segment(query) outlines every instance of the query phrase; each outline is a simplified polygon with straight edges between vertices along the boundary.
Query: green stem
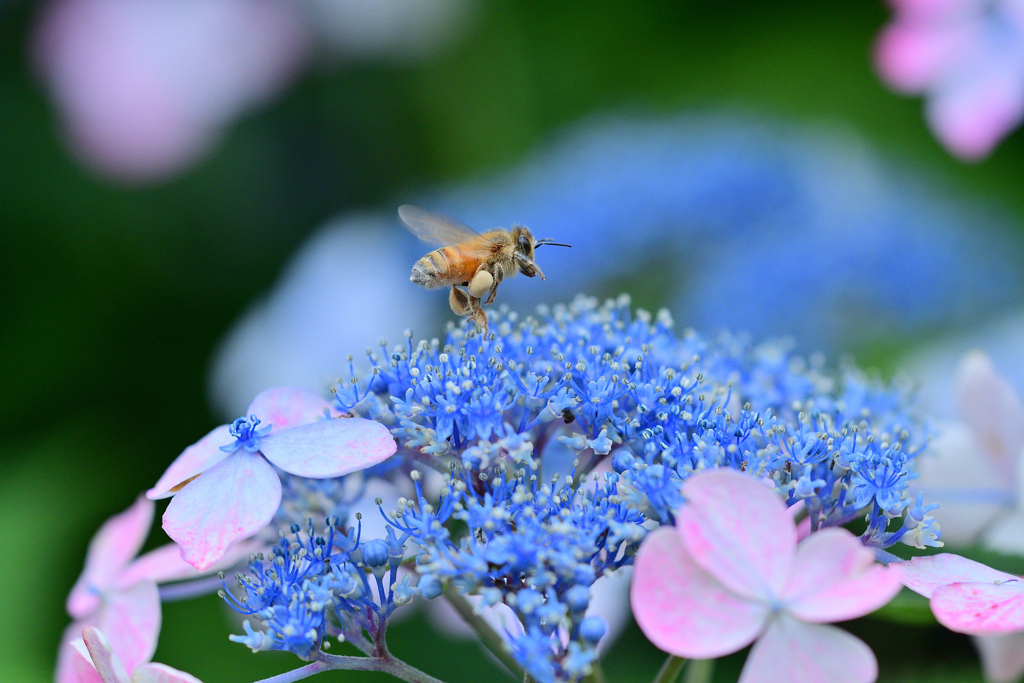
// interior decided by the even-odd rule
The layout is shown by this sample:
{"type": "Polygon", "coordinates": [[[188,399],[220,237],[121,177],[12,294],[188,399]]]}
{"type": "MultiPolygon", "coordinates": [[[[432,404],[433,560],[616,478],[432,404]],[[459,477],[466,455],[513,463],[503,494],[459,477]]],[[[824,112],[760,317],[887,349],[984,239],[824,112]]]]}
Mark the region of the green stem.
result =
{"type": "Polygon", "coordinates": [[[710,659],[708,660],[691,660],[685,671],[684,679],[684,683],[710,683],[712,679],[715,666],[715,660],[710,659]]]}
{"type": "Polygon", "coordinates": [[[682,671],[687,661],[685,658],[677,657],[669,654],[652,683],[675,683],[679,675],[682,671]]]}
{"type": "Polygon", "coordinates": [[[400,660],[390,657],[364,657],[329,655],[319,651],[315,656],[316,661],[292,671],[259,681],[256,683],[292,683],[324,671],[337,669],[344,670],[375,671],[383,672],[410,683],[445,683],[425,673],[400,660]]]}
{"type": "Polygon", "coordinates": [[[523,669],[505,648],[503,639],[480,615],[475,613],[472,606],[466,598],[450,586],[443,594],[446,599],[468,625],[472,627],[479,636],[482,644],[494,656],[518,679],[530,680],[523,669]]]}

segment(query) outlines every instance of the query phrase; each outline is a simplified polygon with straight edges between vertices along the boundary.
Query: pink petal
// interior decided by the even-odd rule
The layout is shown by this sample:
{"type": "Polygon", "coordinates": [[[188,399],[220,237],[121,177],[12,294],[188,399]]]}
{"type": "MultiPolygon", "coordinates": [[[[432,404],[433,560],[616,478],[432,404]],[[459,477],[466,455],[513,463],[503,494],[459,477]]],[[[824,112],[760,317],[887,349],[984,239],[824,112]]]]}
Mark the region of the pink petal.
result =
{"type": "Polygon", "coordinates": [[[183,482],[211,468],[230,455],[219,448],[235,442],[229,431],[229,425],[221,425],[210,432],[197,442],[184,450],[175,460],[151,489],[146,492],[146,496],[152,500],[166,498],[175,494],[170,491],[183,482]]]}
{"type": "Polygon", "coordinates": [[[902,588],[899,570],[876,564],[873,552],[866,548],[847,529],[831,528],[812,534],[798,546],[792,572],[781,595],[788,612],[802,621],[824,623],[854,619],[869,613],[888,603],[902,588]]]}
{"type": "Polygon", "coordinates": [[[905,93],[919,93],[932,86],[957,58],[971,36],[961,25],[937,26],[898,21],[887,26],[878,37],[875,54],[875,62],[878,72],[893,89],[905,93]]]}
{"type": "Polygon", "coordinates": [[[206,571],[224,556],[232,543],[255,534],[269,523],[278,509],[281,499],[281,485],[279,477],[272,467],[258,455],[242,451],[237,451],[185,487],[172,499],[163,517],[163,527],[169,536],[180,545],[182,558],[200,571],[206,571]]]}
{"type": "Polygon", "coordinates": [[[701,659],[718,657],[737,651],[752,642],[764,626],[770,612],[768,606],[740,598],[694,563],[677,533],[670,528],[662,527],[649,534],[642,543],[635,561],[630,599],[635,619],[647,638],[660,649],[681,657],[701,659]]]}
{"type": "Polygon", "coordinates": [[[108,519],[91,540],[83,572],[76,582],[67,600],[67,610],[73,618],[82,619],[99,608],[100,594],[108,588],[122,569],[138,553],[145,541],[150,529],[154,512],[154,503],[140,496],[133,505],[123,512],[108,519]]]}
{"type": "Polygon", "coordinates": [[[931,599],[932,611],[938,621],[951,630],[972,635],[992,635],[1024,630],[1024,583],[1017,579],[1006,583],[957,583],[937,588],[931,599]]]}
{"type": "Polygon", "coordinates": [[[686,481],[682,490],[687,503],[677,514],[677,529],[694,562],[738,596],[772,603],[783,587],[788,576],[796,545],[796,528],[784,503],[777,494],[749,476],[730,469],[720,469],[696,474],[686,481]]]}
{"type": "Polygon", "coordinates": [[[997,373],[990,359],[984,352],[976,350],[966,354],[960,362],[957,373],[956,390],[958,409],[1000,471],[1005,476],[1012,476],[1016,470],[1016,460],[1024,444],[1024,407],[1017,392],[997,373]]]}
{"type": "Polygon", "coordinates": [[[100,613],[96,626],[108,639],[114,651],[129,671],[142,663],[150,661],[156,649],[161,625],[161,611],[158,588],[151,582],[141,582],[126,590],[111,594],[100,613]]]}
{"type": "Polygon", "coordinates": [[[255,415],[263,423],[259,426],[273,425],[273,431],[277,432],[324,419],[324,409],[330,410],[331,404],[313,391],[297,387],[280,387],[266,390],[257,395],[247,409],[246,416],[255,415]]]}
{"type": "Polygon", "coordinates": [[[79,683],[104,683],[92,660],[84,641],[81,637],[81,629],[79,629],[79,638],[68,644],[68,649],[71,654],[69,659],[72,667],[69,674],[69,678],[64,679],[58,678],[56,682],[79,683]]]}
{"type": "MultiPolygon", "coordinates": [[[[146,553],[130,564],[127,570],[118,577],[117,586],[129,586],[141,580],[148,580],[161,583],[197,578],[204,575],[181,558],[181,548],[176,544],[170,543],[146,553]]],[[[266,549],[266,544],[252,539],[248,539],[232,544],[224,556],[206,572],[210,573],[230,569],[240,562],[247,559],[251,553],[258,552],[266,549]]]]}
{"type": "Polygon", "coordinates": [[[877,676],[877,662],[870,648],[859,639],[834,626],[804,623],[783,613],[772,622],[765,633],[752,648],[739,679],[739,683],[777,683],[781,681],[799,681],[803,683],[873,683],[877,676]]]}
{"type": "Polygon", "coordinates": [[[202,574],[182,559],[179,545],[170,543],[159,547],[141,556],[129,565],[118,578],[116,585],[122,587],[128,587],[140,581],[146,580],[158,583],[198,577],[202,574]]]}
{"type": "Polygon", "coordinates": [[[285,471],[299,476],[311,478],[333,478],[361,470],[381,462],[395,453],[397,445],[387,428],[381,423],[361,418],[336,418],[312,423],[279,432],[275,431],[260,440],[260,451],[273,463],[285,471]]]}
{"type": "Polygon", "coordinates": [[[999,56],[994,56],[995,63],[979,68],[977,73],[964,74],[947,83],[928,100],[926,107],[926,118],[934,134],[951,153],[965,160],[977,160],[987,156],[999,141],[1019,124],[1024,116],[1024,78],[1018,69],[1001,61],[999,56]]]}
{"type": "Polygon", "coordinates": [[[991,568],[985,565],[951,553],[943,553],[938,555],[914,558],[908,561],[899,563],[900,572],[904,586],[930,599],[937,589],[948,584],[970,582],[1002,582],[1016,580],[1015,576],[991,568]]]}
{"type": "Polygon", "coordinates": [[[1014,633],[1005,635],[987,636],[977,636],[971,639],[979,653],[985,680],[994,683],[1012,683],[1019,680],[1024,672],[1024,633],[1014,633]]]}
{"type": "Polygon", "coordinates": [[[203,683],[198,679],[187,673],[162,664],[145,664],[135,669],[133,673],[132,683],[203,683]]]}
{"type": "Polygon", "coordinates": [[[100,679],[91,663],[91,658],[84,661],[74,645],[77,641],[84,649],[84,644],[81,640],[82,628],[87,625],[95,625],[92,620],[73,622],[66,627],[62,634],[58,650],[57,662],[54,679],[56,683],[98,683],[100,679]],[[92,676],[88,676],[88,669],[92,669],[92,676]]]}
{"type": "Polygon", "coordinates": [[[981,445],[975,433],[961,422],[948,422],[938,426],[938,436],[929,446],[923,455],[916,459],[919,477],[911,483],[911,498],[920,490],[926,501],[938,503],[940,507],[933,512],[942,530],[942,540],[950,545],[967,545],[972,543],[997,514],[1013,501],[1015,494],[1014,487],[1004,467],[997,467],[995,460],[981,445]]]}
{"type": "Polygon", "coordinates": [[[104,683],[131,683],[126,670],[120,661],[102,632],[95,628],[87,626],[83,630],[83,638],[92,662],[104,683]]]}

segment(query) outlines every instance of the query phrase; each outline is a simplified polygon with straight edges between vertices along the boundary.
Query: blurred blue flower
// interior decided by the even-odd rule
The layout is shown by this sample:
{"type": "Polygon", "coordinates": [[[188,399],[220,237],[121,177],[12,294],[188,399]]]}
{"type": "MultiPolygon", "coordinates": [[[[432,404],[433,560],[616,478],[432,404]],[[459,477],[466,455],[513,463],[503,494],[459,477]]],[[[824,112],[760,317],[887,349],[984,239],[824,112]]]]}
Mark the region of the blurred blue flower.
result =
{"type": "MultiPolygon", "coordinates": [[[[620,115],[588,120],[535,152],[517,168],[472,184],[446,187],[419,197],[402,197],[457,217],[480,230],[520,221],[539,235],[574,244],[573,249],[540,250],[538,258],[549,278],[544,283],[522,277],[502,284],[497,301],[520,306],[566,298],[581,290],[607,294],[608,282],[634,278],[686,323],[708,329],[746,330],[756,336],[794,335],[804,348],[829,350],[972,322],[1009,304],[1020,285],[1017,245],[997,236],[1003,219],[975,206],[960,206],[888,166],[847,133],[770,124],[733,116],[648,118],[620,115]]],[[[214,364],[211,387],[217,410],[238,415],[247,397],[264,386],[289,383],[323,390],[344,354],[409,326],[427,336],[449,317],[444,297],[408,283],[409,269],[428,249],[403,233],[389,208],[380,215],[342,220],[312,238],[286,272],[277,290],[247,313],[227,337],[214,364]]],[[[586,389],[598,398],[611,388],[597,385],[586,389]]],[[[600,411],[601,400],[590,400],[585,410],[600,411]]]]}

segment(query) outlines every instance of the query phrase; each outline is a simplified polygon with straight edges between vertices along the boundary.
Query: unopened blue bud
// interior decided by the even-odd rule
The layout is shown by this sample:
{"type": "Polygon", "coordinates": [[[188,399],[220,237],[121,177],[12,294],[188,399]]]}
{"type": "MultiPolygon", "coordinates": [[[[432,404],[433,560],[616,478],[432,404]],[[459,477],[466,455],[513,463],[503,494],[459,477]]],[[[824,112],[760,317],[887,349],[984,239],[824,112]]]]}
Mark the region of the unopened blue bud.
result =
{"type": "Polygon", "coordinates": [[[583,586],[589,586],[593,584],[596,579],[595,570],[590,564],[578,564],[573,571],[574,582],[583,586]]]}
{"type": "Polygon", "coordinates": [[[380,567],[387,563],[388,559],[388,548],[386,542],[380,539],[374,539],[364,544],[362,548],[362,554],[364,563],[370,567],[380,567]]]}
{"type": "Polygon", "coordinates": [[[635,461],[634,457],[631,453],[624,451],[619,451],[612,457],[612,467],[614,471],[620,474],[630,469],[635,461]]]}
{"type": "Polygon", "coordinates": [[[442,593],[442,584],[435,575],[428,574],[420,577],[417,586],[422,597],[429,600],[436,598],[442,593]]]}
{"type": "Polygon", "coordinates": [[[583,639],[590,643],[597,643],[605,634],[607,630],[607,626],[604,619],[600,617],[591,616],[584,618],[580,624],[580,634],[583,639]]]}
{"type": "Polygon", "coordinates": [[[570,610],[577,613],[585,611],[589,605],[590,597],[590,590],[586,587],[581,585],[577,585],[570,588],[565,594],[564,600],[565,604],[569,606],[570,610]]]}

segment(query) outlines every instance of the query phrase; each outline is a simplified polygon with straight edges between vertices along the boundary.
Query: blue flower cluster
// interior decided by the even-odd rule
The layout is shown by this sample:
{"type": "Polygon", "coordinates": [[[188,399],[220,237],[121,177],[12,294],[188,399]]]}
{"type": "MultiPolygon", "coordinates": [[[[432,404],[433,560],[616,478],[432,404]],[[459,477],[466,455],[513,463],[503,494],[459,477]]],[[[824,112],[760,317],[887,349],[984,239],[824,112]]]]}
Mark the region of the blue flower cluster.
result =
{"type": "Polygon", "coordinates": [[[602,304],[581,296],[568,306],[538,307],[537,315],[521,317],[504,307],[491,314],[491,334],[485,337],[469,326],[450,326],[446,339],[414,343],[410,332],[399,346],[367,350],[373,371],[363,378],[354,375],[335,390],[338,408],[389,424],[400,445],[392,466],[413,476],[416,500],[399,499],[397,510],[380,510],[391,526],[388,544],[415,542],[419,593],[429,599],[449,590],[479,596],[483,606],[505,605],[514,611],[521,627],[504,633],[509,651],[537,681],[577,680],[588,672],[605,625],[587,613],[593,581],[629,563],[649,527],[674,523],[673,511],[684,504],[679,486],[692,472],[728,466],[771,481],[790,505],[804,503],[813,529],[845,524],[863,516],[868,523],[862,542],[880,551],[898,541],[920,546],[941,544],[930,506],[905,495],[915,459],[928,441],[905,387],[886,384],[847,366],[831,371],[820,357],[804,359],[783,342],[753,343],[741,336],[723,335],[710,339],[689,330],[677,335],[669,313],[631,312],[628,296],[602,304]],[[437,497],[425,495],[419,469],[441,471],[444,481],[437,497]],[[554,454],[568,449],[575,456],[571,469],[555,472],[554,454]]]}
{"type": "Polygon", "coordinates": [[[236,573],[240,596],[229,590],[222,573],[222,596],[237,612],[258,617],[263,627],[255,630],[247,619],[243,625],[246,635],[229,637],[255,651],[286,650],[306,659],[314,649],[328,649],[327,635],[332,635],[343,641],[347,636],[361,643],[367,633],[375,645],[382,642],[388,619],[397,607],[409,603],[416,589],[410,585],[408,575],[399,583],[397,573],[405,554],[407,536],[398,537],[389,527],[386,539],[372,539],[361,543],[359,523],[346,534],[335,533],[339,518],[329,516],[326,520],[326,536],[316,534],[311,519],[304,540],[298,523],[290,526],[290,537],[282,530],[280,542],[267,557],[262,553],[250,557],[249,574],[236,573]]]}

